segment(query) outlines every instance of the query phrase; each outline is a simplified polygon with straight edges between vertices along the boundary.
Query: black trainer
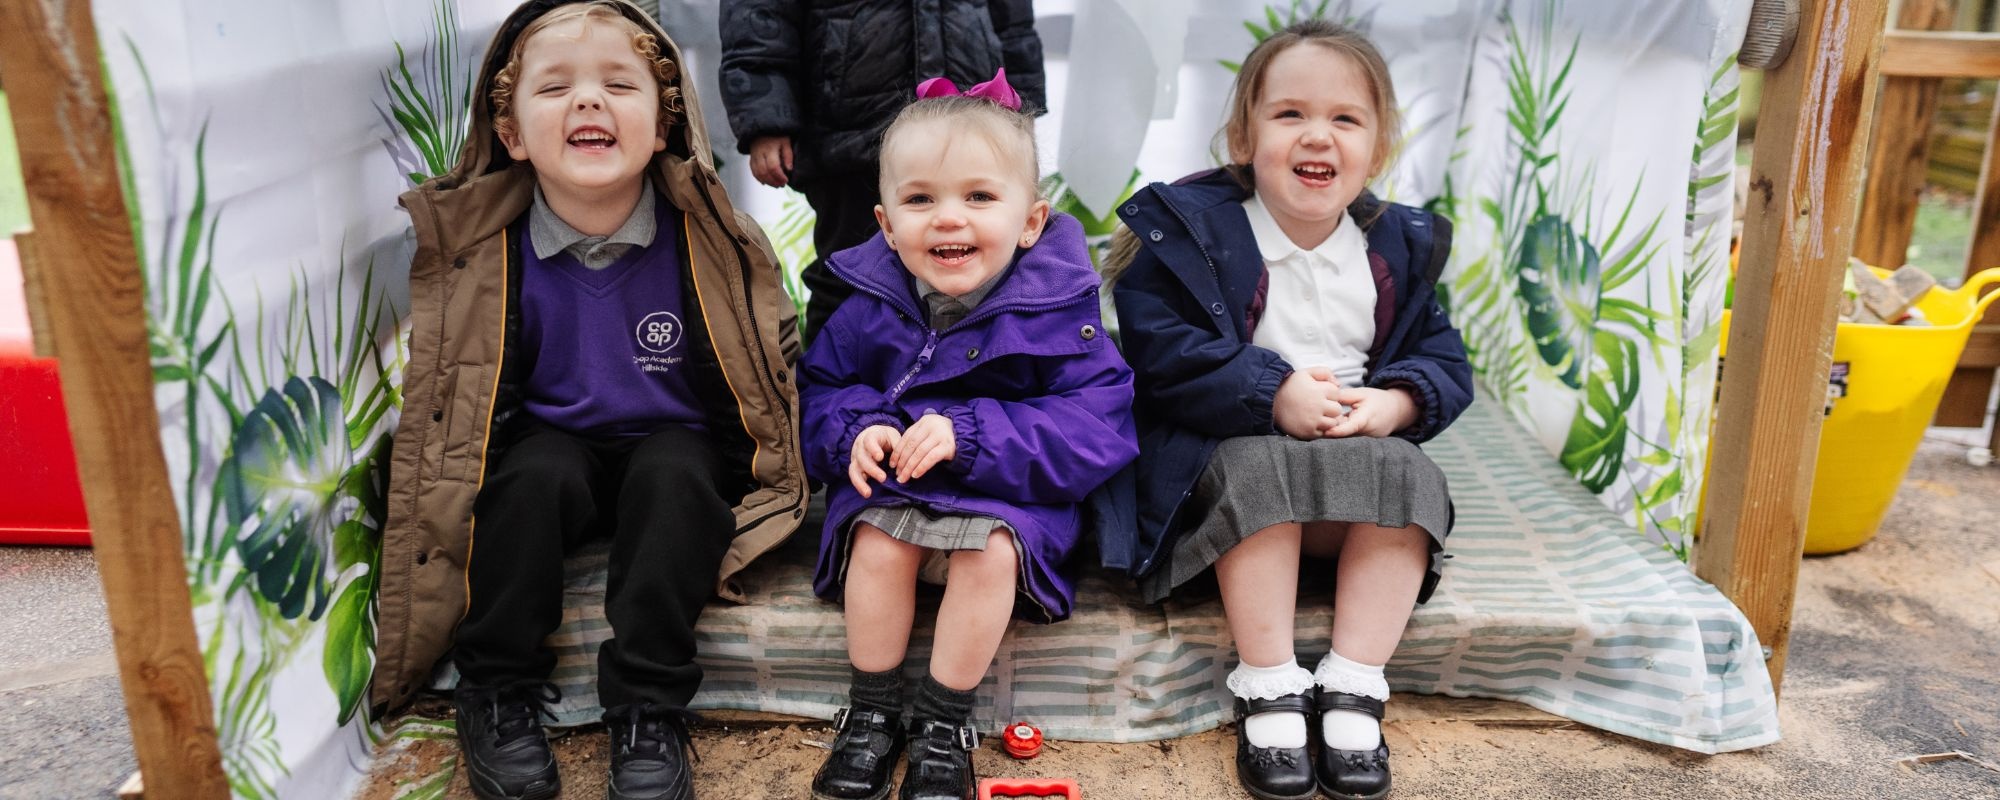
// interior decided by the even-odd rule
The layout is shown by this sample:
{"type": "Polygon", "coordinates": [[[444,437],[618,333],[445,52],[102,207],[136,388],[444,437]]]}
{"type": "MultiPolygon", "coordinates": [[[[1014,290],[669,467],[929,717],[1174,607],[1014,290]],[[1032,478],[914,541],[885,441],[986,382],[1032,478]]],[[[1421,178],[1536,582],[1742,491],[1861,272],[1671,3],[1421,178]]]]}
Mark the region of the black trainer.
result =
{"type": "Polygon", "coordinates": [[[605,710],[603,719],[608,728],[611,748],[610,779],[607,792],[608,800],[694,800],[689,756],[694,752],[688,726],[700,717],[682,708],[653,704],[631,704],[605,710]]]}
{"type": "MultiPolygon", "coordinates": [[[[1320,790],[1334,800],[1379,800],[1387,796],[1392,786],[1386,737],[1372,750],[1342,750],[1322,746],[1315,768],[1320,790]]],[[[1321,713],[1337,710],[1351,710],[1363,712],[1381,721],[1384,711],[1384,702],[1373,698],[1346,693],[1320,690],[1316,706],[1321,713]]]]}
{"type": "Polygon", "coordinates": [[[976,782],[971,755],[978,745],[978,736],[968,723],[953,724],[934,720],[919,720],[912,726],[908,749],[908,759],[899,794],[900,800],[973,800],[976,782]]]}
{"type": "Polygon", "coordinates": [[[811,786],[813,800],[881,800],[887,796],[891,787],[891,773],[904,748],[905,731],[900,717],[877,710],[844,708],[835,714],[834,724],[838,732],[825,761],[814,776],[811,786]]]}
{"type": "Polygon", "coordinates": [[[560,782],[557,766],[541,722],[547,705],[561,698],[555,687],[547,683],[533,682],[494,688],[460,688],[455,691],[456,730],[474,795],[482,800],[551,800],[560,794],[560,782]]]}
{"type": "Polygon", "coordinates": [[[1307,747],[1289,748],[1266,748],[1252,745],[1243,730],[1241,721],[1252,715],[1270,712],[1298,713],[1310,723],[1313,709],[1313,701],[1303,692],[1267,699],[1238,700],[1239,722],[1236,767],[1239,780],[1248,793],[1262,800],[1307,800],[1316,794],[1317,786],[1307,747]]]}

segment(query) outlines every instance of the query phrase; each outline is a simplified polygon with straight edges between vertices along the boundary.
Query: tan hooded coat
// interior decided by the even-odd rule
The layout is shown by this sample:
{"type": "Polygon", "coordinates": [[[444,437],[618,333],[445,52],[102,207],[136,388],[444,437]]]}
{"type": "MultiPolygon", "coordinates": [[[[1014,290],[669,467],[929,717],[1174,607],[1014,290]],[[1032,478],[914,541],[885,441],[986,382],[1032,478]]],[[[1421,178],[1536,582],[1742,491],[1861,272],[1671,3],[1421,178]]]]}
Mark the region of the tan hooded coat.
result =
{"type": "MultiPolygon", "coordinates": [[[[526,23],[564,2],[533,0],[508,18],[489,47],[476,88],[469,137],[455,169],[400,196],[412,219],[417,245],[410,273],[410,351],[404,375],[402,418],[393,440],[388,513],[382,546],[375,674],[369,704],[380,712],[408,701],[447,650],[467,602],[466,565],[478,528],[471,509],[485,473],[508,339],[509,227],[530,207],[536,178],[527,164],[512,162],[493,132],[489,85],[526,23]]],[[[730,600],[745,600],[735,577],[752,560],[777,546],[799,525],[808,498],[798,445],[798,401],[790,367],[798,353],[795,309],[783,288],[779,267],[758,225],[733,206],[714,170],[699,100],[682,70],[680,89],[687,121],[669,131],[669,147],[652,160],[650,178],[663,197],[686,214],[693,296],[747,438],[745,471],[754,486],[735,508],[736,537],[722,564],[716,591],[730,600]]],[[[662,55],[684,65],[678,46],[644,12],[621,0],[622,13],[659,37],[662,55]]]]}

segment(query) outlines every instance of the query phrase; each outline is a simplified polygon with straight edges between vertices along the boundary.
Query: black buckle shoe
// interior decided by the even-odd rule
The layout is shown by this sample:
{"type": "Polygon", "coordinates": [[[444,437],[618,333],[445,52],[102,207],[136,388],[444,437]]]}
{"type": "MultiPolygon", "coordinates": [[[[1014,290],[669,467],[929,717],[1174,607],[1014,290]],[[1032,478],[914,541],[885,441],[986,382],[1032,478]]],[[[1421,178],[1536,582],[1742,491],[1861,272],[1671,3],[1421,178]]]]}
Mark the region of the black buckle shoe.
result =
{"type": "Polygon", "coordinates": [[[551,800],[561,793],[558,769],[541,722],[547,704],[561,699],[554,686],[544,682],[529,682],[494,688],[460,688],[454,692],[457,737],[464,757],[472,793],[481,800],[551,800]]]}
{"type": "MultiPolygon", "coordinates": [[[[1385,736],[1374,750],[1342,750],[1322,746],[1315,768],[1320,790],[1334,800],[1379,800],[1389,794],[1391,783],[1388,749],[1385,736]]],[[[1384,702],[1372,698],[1346,693],[1321,690],[1316,705],[1321,714],[1336,710],[1351,710],[1365,713],[1380,721],[1384,712],[1384,702]]]]}
{"type": "Polygon", "coordinates": [[[1301,692],[1270,699],[1237,700],[1240,713],[1236,764],[1239,780],[1247,792],[1262,800],[1306,800],[1314,796],[1317,789],[1307,747],[1289,748],[1265,748],[1252,745],[1241,728],[1241,721],[1255,714],[1274,712],[1298,713],[1309,722],[1313,705],[1311,699],[1301,692]]]}
{"type": "Polygon", "coordinates": [[[954,724],[933,720],[924,720],[913,726],[908,751],[908,760],[899,795],[900,800],[972,800],[976,783],[971,754],[978,745],[978,737],[969,724],[954,724]]]}
{"type": "Polygon", "coordinates": [[[603,718],[608,728],[611,748],[610,779],[607,790],[609,800],[693,800],[692,778],[688,758],[694,752],[688,726],[701,718],[686,709],[664,705],[635,703],[606,710],[603,718]]]}
{"type": "Polygon", "coordinates": [[[813,800],[884,800],[891,789],[891,773],[904,748],[905,731],[899,716],[876,710],[842,708],[835,715],[834,724],[838,732],[826,759],[815,775],[811,785],[813,800]]]}

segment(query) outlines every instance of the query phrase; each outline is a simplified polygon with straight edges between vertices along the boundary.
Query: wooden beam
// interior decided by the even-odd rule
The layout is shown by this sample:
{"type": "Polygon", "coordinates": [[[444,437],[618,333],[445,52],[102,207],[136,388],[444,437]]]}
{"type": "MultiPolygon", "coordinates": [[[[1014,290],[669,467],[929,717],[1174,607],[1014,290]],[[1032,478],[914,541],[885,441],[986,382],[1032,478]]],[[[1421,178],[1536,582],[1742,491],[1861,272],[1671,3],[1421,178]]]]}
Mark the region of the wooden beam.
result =
{"type": "Polygon", "coordinates": [[[1880,72],[1886,76],[1987,79],[2000,77],[2000,34],[1962,31],[1942,32],[1899,31],[1886,34],[1880,72]]]}
{"type": "MultiPolygon", "coordinates": [[[[1964,274],[1968,277],[1986,268],[2000,266],[2000,103],[1996,103],[1988,128],[1973,216],[1972,238],[1964,274]]],[[[1978,345],[1969,345],[1941,400],[1933,424],[1960,427],[1980,427],[1986,423],[1988,402],[1995,379],[1995,372],[1991,365],[1981,367],[1969,358],[1978,352],[1978,345]]],[[[1982,338],[1983,329],[2000,320],[2000,315],[1989,310],[1980,329],[1975,329],[1974,338],[1982,338]]],[[[1995,442],[2000,444],[2000,426],[1996,426],[1995,442]]]]}
{"type": "Polygon", "coordinates": [[[1765,75],[1740,265],[1736,280],[1727,373],[1722,381],[1707,502],[1708,520],[1696,552],[1696,571],[1741,607],[1771,654],[1768,664],[1774,686],[1782,681],[1835,330],[1837,297],[1853,242],[1862,167],[1878,83],[1877,67],[1887,0],[1807,0],[1801,4],[1799,42],[1792,58],[1765,75]]]}
{"type": "Polygon", "coordinates": [[[112,629],[133,743],[151,798],[227,798],[230,792],[223,773],[205,670],[194,626],[176,507],[163,454],[147,344],[144,287],[115,163],[114,126],[101,73],[97,35],[88,0],[0,0],[0,73],[4,73],[35,231],[21,239],[23,273],[34,286],[30,315],[40,315],[49,341],[42,344],[61,361],[63,391],[112,629]]]}
{"type": "MultiPolygon", "coordinates": [[[[1937,111],[1940,78],[1890,76],[1884,79],[1876,118],[1897,122],[1874,127],[1867,164],[1867,183],[1862,195],[1862,208],[1856,233],[1855,254],[1869,264],[1893,269],[1904,264],[1915,225],[1919,196],[1926,180],[1930,134],[1937,111]]],[[[1896,27],[1906,30],[1949,30],[1955,22],[1954,0],[1902,0],[1896,27]]]]}

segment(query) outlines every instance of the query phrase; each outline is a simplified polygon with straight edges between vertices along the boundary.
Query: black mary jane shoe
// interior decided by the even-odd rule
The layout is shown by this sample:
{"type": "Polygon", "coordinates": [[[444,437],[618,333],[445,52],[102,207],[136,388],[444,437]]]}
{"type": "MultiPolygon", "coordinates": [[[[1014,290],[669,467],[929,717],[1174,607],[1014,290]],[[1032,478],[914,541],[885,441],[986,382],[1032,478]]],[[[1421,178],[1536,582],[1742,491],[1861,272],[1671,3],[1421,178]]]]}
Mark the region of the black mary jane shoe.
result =
{"type": "MultiPolygon", "coordinates": [[[[1343,750],[1322,746],[1315,768],[1320,791],[1333,800],[1379,800],[1389,794],[1391,783],[1388,749],[1385,736],[1373,750],[1343,750]]],[[[1382,701],[1359,695],[1321,690],[1318,695],[1317,708],[1321,714],[1337,710],[1359,711],[1374,717],[1378,722],[1383,718],[1384,706],[1382,701]]]]}
{"type": "Polygon", "coordinates": [[[934,720],[918,720],[912,725],[908,751],[908,759],[899,794],[900,800],[972,800],[977,779],[973,769],[972,752],[978,745],[978,736],[968,722],[950,723],[934,720]]]}
{"type": "Polygon", "coordinates": [[[838,732],[827,758],[815,775],[810,789],[813,800],[884,800],[891,789],[891,774],[904,747],[905,733],[900,716],[877,710],[844,708],[835,713],[834,724],[838,732]]]}
{"type": "Polygon", "coordinates": [[[1241,726],[1252,715],[1270,712],[1298,713],[1309,722],[1312,716],[1313,702],[1307,694],[1299,693],[1268,699],[1237,700],[1240,711],[1236,763],[1238,778],[1247,792],[1262,800],[1307,800],[1315,795],[1317,789],[1307,747],[1289,748],[1265,748],[1252,745],[1241,726]]]}

